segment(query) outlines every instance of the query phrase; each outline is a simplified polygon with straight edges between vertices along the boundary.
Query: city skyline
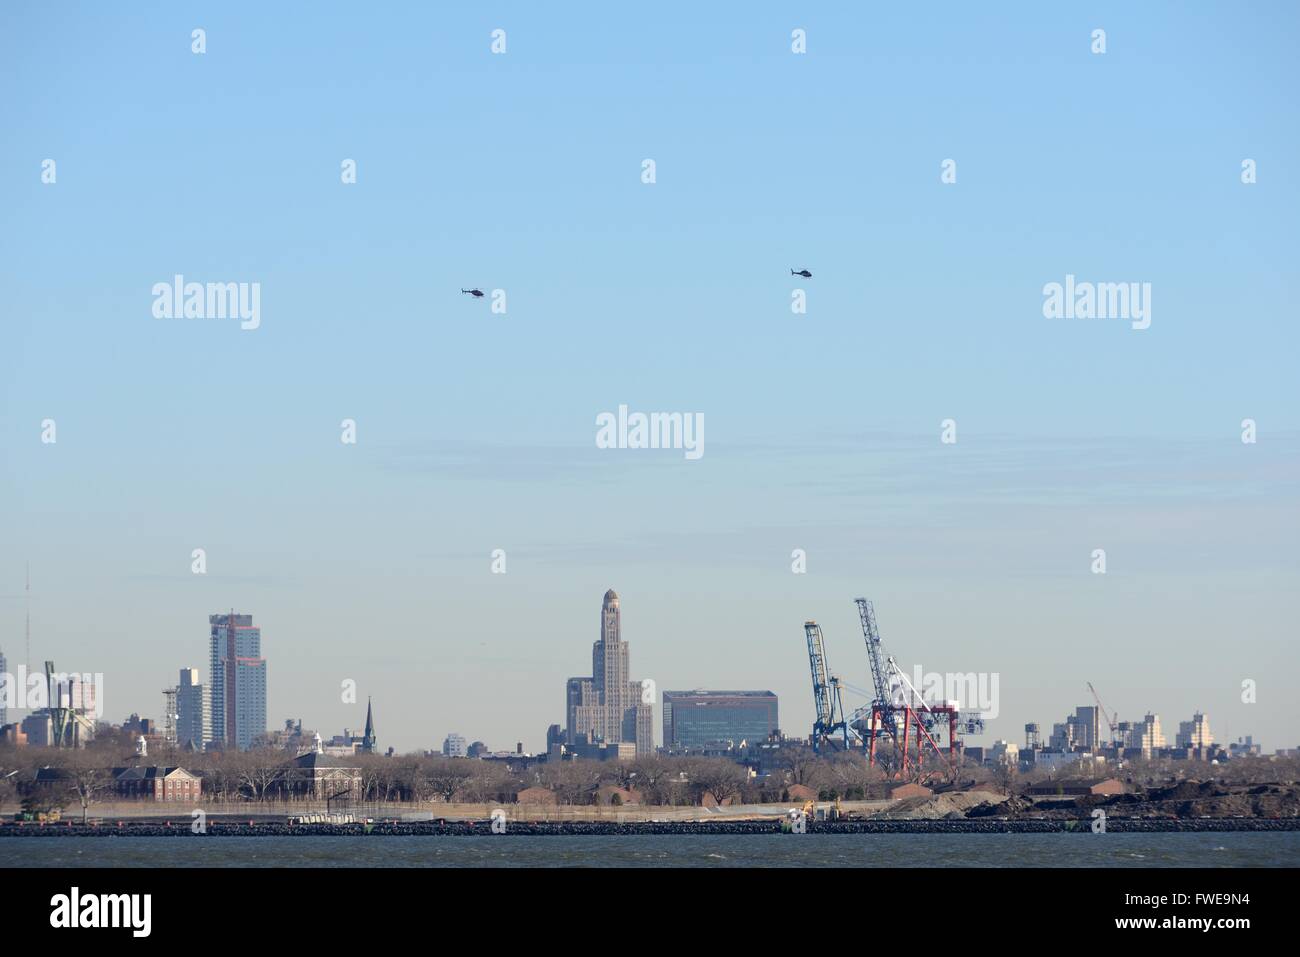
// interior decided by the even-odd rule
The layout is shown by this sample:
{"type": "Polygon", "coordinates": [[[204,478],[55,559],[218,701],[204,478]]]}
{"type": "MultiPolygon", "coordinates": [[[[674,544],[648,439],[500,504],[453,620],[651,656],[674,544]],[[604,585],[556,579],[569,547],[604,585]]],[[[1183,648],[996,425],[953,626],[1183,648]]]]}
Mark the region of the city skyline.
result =
{"type": "MultiPolygon", "coordinates": [[[[1161,714],[1170,728],[1176,723],[1179,730],[1173,738],[1201,743],[1208,741],[1224,746],[1246,739],[1266,751],[1297,747],[1280,739],[1276,746],[1248,726],[1234,736],[1224,732],[1219,736],[1212,735],[1204,708],[1175,713],[1139,707],[1131,713],[1144,715],[1141,721],[1127,720],[1117,707],[1107,711],[1092,705],[1081,705],[1059,722],[1054,712],[1045,720],[1036,716],[1019,725],[997,718],[990,719],[985,734],[965,736],[967,745],[988,749],[997,741],[1016,742],[1021,733],[1029,734],[1026,725],[1051,727],[1051,734],[1041,736],[1045,745],[1055,750],[1090,749],[1106,746],[1116,737],[1128,747],[1149,749],[1167,747],[1171,736],[1163,733],[1161,714]],[[1117,722],[1118,732],[1112,733],[1106,722],[1117,722]]],[[[199,728],[207,741],[217,744],[233,733],[243,750],[280,722],[266,707],[266,659],[260,656],[261,627],[252,625],[252,614],[235,614],[235,645],[240,668],[252,667],[252,679],[257,687],[248,689],[249,700],[235,709],[244,718],[232,721],[224,720],[226,687],[215,680],[204,686],[198,668],[180,668],[180,682],[169,691],[178,696],[177,743],[183,746],[199,728]]],[[[626,699],[595,696],[592,679],[570,678],[566,680],[567,711],[562,728],[565,741],[574,745],[573,721],[581,713],[580,726],[605,727],[611,719],[604,711],[625,713],[644,688],[640,681],[628,680],[626,699]],[[591,687],[574,697],[574,682],[591,687]]],[[[593,671],[604,663],[606,648],[613,650],[607,670],[614,676],[628,673],[628,644],[621,639],[621,604],[618,594],[610,588],[602,599],[601,636],[593,645],[593,671]]],[[[642,735],[649,728],[651,748],[668,747],[667,736],[654,734],[656,706],[661,707],[665,732],[672,718],[669,695],[691,697],[703,693],[714,696],[771,696],[774,714],[778,697],[770,691],[705,691],[706,685],[697,683],[689,688],[656,691],[655,705],[632,708],[642,735]]],[[[209,646],[215,672],[227,669],[224,655],[229,654],[228,614],[209,615],[209,646]]],[[[487,741],[482,734],[463,735],[454,730],[432,732],[434,738],[442,736],[442,744],[421,738],[417,744],[395,748],[400,754],[445,749],[448,740],[487,741]]],[[[373,697],[366,697],[362,751],[374,752],[373,697]]],[[[531,741],[535,733],[522,731],[514,735],[506,734],[491,751],[511,750],[517,742],[531,741]]],[[[809,728],[777,726],[788,739],[806,738],[809,728]]],[[[846,687],[862,696],[862,702],[852,700],[849,709],[868,700],[867,690],[847,681],[846,687]]],[[[152,718],[149,707],[131,707],[130,717],[152,718]]],[[[319,731],[332,731],[334,727],[307,719],[319,731]]],[[[980,709],[980,703],[962,702],[963,711],[980,709]]],[[[1000,711],[1004,701],[982,702],[1000,711]]],[[[545,753],[546,746],[528,748],[529,752],[545,753]]],[[[521,719],[520,726],[534,727],[536,722],[521,719]]],[[[104,714],[104,720],[113,725],[115,715],[104,714]]],[[[24,718],[29,712],[20,706],[16,711],[24,718]]],[[[617,721],[619,728],[629,727],[624,719],[617,721]]],[[[643,744],[638,754],[650,753],[643,744]]],[[[0,662],[6,661],[0,648],[0,662]]]]}
{"type": "Polygon", "coordinates": [[[362,726],[367,696],[380,707],[385,747],[434,749],[448,732],[537,751],[590,644],[594,597],[617,587],[638,676],[666,688],[769,688],[780,698],[786,733],[807,734],[813,715],[802,622],[822,624],[831,668],[859,687],[871,683],[852,597],[869,596],[903,672],[998,673],[1002,706],[983,743],[1092,704],[1088,682],[1125,721],[1159,713],[1168,731],[1201,710],[1224,741],[1249,734],[1271,749],[1296,746],[1300,555],[1300,406],[1295,397],[1298,153],[1294,3],[1244,8],[1022,4],[998,13],[960,5],[923,19],[902,8],[692,10],[687,18],[614,10],[408,8],[396,30],[335,11],[213,9],[9,7],[0,12],[0,57],[11,66],[0,165],[6,317],[0,328],[0,640],[12,669],[23,657],[105,674],[107,717],[156,712],[182,666],[203,666],[208,614],[242,608],[266,630],[268,726],[302,716],[328,733],[362,726]],[[601,417],[623,409],[707,426],[707,442],[678,450],[606,441],[601,417]],[[186,319],[175,280],[226,288],[249,315],[186,319]],[[1141,293],[1141,319],[1081,319],[1074,292],[1106,288],[1141,293]],[[24,565],[31,560],[32,648],[24,652],[24,565]]]}

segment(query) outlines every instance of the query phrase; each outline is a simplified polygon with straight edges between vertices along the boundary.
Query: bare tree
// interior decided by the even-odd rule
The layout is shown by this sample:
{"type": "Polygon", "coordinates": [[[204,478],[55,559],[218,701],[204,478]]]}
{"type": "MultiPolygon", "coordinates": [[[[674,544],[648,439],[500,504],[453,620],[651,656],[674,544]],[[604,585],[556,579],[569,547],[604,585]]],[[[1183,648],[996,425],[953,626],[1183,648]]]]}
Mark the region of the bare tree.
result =
{"type": "Polygon", "coordinates": [[[238,783],[239,791],[243,796],[252,801],[259,802],[266,800],[268,794],[273,787],[284,775],[283,756],[280,752],[264,750],[240,752],[226,752],[223,758],[223,764],[233,765],[234,777],[238,783]]]}
{"type": "Polygon", "coordinates": [[[819,784],[824,772],[822,759],[809,748],[801,746],[792,746],[783,749],[780,754],[780,765],[785,772],[788,783],[812,786],[819,784]]]}
{"type": "Polygon", "coordinates": [[[600,781],[602,772],[597,762],[576,759],[571,761],[548,762],[541,773],[540,778],[544,786],[550,787],[556,794],[562,804],[587,804],[600,781]]]}
{"type": "Polygon", "coordinates": [[[224,802],[238,796],[239,788],[238,776],[227,763],[211,755],[203,755],[201,760],[190,762],[190,766],[200,774],[202,791],[214,800],[224,802]]]}
{"type": "Polygon", "coordinates": [[[496,801],[497,795],[514,788],[514,782],[507,770],[499,766],[495,762],[477,761],[469,776],[462,786],[460,792],[467,800],[477,803],[496,801]]]}
{"type": "Polygon", "coordinates": [[[639,791],[646,802],[653,804],[671,804],[671,783],[677,775],[676,762],[653,756],[647,756],[630,763],[628,782],[639,791]]]}
{"type": "Polygon", "coordinates": [[[394,790],[399,799],[408,799],[418,803],[429,799],[431,789],[426,766],[419,758],[413,756],[408,758],[389,759],[393,775],[394,790]]]}
{"type": "Polygon", "coordinates": [[[428,784],[431,793],[445,802],[451,802],[458,793],[468,784],[475,770],[473,759],[462,758],[435,759],[427,771],[428,784]]]}
{"type": "Polygon", "coordinates": [[[371,799],[384,802],[389,802],[400,798],[403,784],[403,772],[399,764],[390,758],[372,755],[358,757],[361,762],[363,784],[369,785],[362,793],[368,793],[371,799]]]}
{"type": "Polygon", "coordinates": [[[66,752],[61,763],[72,793],[82,808],[82,824],[88,821],[88,810],[100,794],[112,786],[112,770],[106,767],[98,756],[81,751],[66,752]]]}
{"type": "Polygon", "coordinates": [[[1017,780],[1017,766],[1011,762],[1005,762],[998,765],[993,771],[993,781],[1000,790],[1009,795],[1013,793],[1017,780]]]}
{"type": "Polygon", "coordinates": [[[380,795],[380,779],[384,771],[384,764],[387,759],[371,755],[359,755],[348,759],[347,763],[356,768],[360,771],[360,799],[364,801],[371,801],[378,800],[380,795]]]}
{"type": "Polygon", "coordinates": [[[702,799],[706,792],[712,795],[718,804],[737,797],[749,779],[746,770],[729,759],[723,758],[703,759],[695,762],[689,773],[696,801],[702,799]]]}
{"type": "Polygon", "coordinates": [[[857,752],[840,752],[830,756],[824,763],[822,777],[828,787],[842,798],[852,794],[865,796],[867,787],[882,776],[874,769],[869,767],[866,758],[857,752]]]}

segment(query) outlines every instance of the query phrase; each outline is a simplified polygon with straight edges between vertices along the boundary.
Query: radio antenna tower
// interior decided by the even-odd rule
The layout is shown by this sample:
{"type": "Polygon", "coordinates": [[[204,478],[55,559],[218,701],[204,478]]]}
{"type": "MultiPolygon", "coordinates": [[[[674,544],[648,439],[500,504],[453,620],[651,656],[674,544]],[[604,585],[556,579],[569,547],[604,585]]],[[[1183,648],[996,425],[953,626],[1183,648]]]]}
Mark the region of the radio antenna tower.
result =
{"type": "Polygon", "coordinates": [[[31,661],[30,648],[30,562],[26,563],[25,588],[25,659],[24,664],[29,670],[31,661]]]}

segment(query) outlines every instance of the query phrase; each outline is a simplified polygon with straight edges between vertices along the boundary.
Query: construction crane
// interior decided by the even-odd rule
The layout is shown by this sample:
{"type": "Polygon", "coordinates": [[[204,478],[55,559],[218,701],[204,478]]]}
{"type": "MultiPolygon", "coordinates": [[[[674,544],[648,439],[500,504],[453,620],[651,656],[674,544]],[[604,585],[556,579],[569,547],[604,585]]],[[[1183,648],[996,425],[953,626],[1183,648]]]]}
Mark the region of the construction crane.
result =
{"type": "Polygon", "coordinates": [[[45,673],[48,696],[48,710],[51,720],[51,742],[55,748],[76,747],[79,742],[83,743],[93,735],[94,725],[74,707],[72,683],[68,683],[68,694],[67,707],[63,706],[61,683],[54,674],[54,661],[48,660],[45,663],[45,673]]]}
{"type": "Polygon", "coordinates": [[[844,715],[839,678],[829,673],[821,628],[816,621],[805,621],[805,628],[816,713],[812,736],[812,745],[815,752],[820,753],[824,743],[831,742],[837,733],[842,734],[844,747],[848,750],[850,729],[844,715]]]}
{"type": "Polygon", "coordinates": [[[1111,735],[1112,746],[1119,748],[1121,743],[1117,725],[1118,723],[1118,716],[1109,714],[1100,699],[1091,682],[1086,683],[1095,701],[1102,716],[1106,721],[1110,729],[1111,735]]]}
{"type": "Polygon", "coordinates": [[[65,747],[65,738],[71,734],[71,709],[62,707],[62,696],[60,687],[54,676],[54,661],[47,660],[44,665],[48,699],[47,704],[51,720],[51,739],[54,747],[65,747]]]}

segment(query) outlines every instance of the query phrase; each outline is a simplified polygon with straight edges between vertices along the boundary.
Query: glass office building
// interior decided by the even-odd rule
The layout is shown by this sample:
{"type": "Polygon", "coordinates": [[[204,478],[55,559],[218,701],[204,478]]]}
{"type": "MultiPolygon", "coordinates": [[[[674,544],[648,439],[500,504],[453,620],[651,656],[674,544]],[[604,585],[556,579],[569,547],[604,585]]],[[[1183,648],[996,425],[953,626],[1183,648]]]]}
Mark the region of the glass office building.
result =
{"type": "Polygon", "coordinates": [[[743,691],[696,690],[692,691],[666,691],[663,695],[663,713],[664,747],[670,750],[688,750],[740,745],[742,741],[752,745],[766,741],[770,734],[779,728],[777,695],[770,691],[743,691]]]}

